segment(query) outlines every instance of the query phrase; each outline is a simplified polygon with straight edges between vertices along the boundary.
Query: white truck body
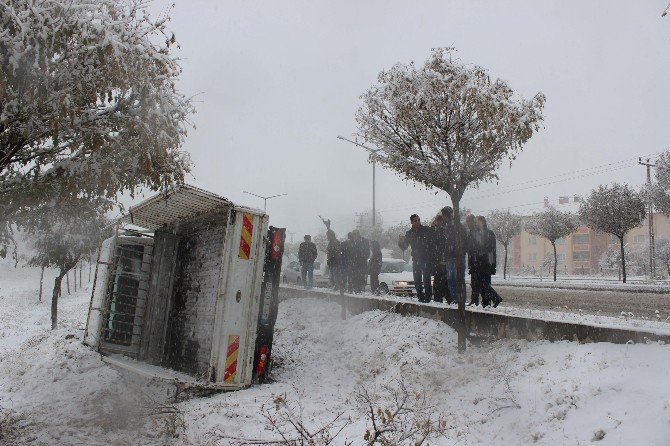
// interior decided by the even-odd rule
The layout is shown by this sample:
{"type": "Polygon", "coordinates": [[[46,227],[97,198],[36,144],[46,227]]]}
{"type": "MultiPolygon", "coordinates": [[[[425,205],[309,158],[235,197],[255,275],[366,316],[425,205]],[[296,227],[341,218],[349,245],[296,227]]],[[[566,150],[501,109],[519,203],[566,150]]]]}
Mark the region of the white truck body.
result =
{"type": "Polygon", "coordinates": [[[192,384],[231,390],[251,385],[254,369],[254,355],[263,283],[268,216],[262,211],[235,205],[226,199],[190,186],[184,186],[164,194],[157,195],[134,207],[114,224],[112,235],[101,243],[84,342],[107,356],[110,362],[132,369],[140,369],[141,363],[148,364],[143,370],[171,369],[191,378],[192,384]]]}

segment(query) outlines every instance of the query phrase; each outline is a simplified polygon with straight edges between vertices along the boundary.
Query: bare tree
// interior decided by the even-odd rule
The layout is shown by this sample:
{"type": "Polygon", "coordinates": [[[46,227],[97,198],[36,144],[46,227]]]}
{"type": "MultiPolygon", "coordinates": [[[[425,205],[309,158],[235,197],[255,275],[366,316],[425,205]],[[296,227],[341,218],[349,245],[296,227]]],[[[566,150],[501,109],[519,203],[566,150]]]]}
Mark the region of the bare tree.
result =
{"type": "Polygon", "coordinates": [[[580,215],[582,220],[588,227],[614,235],[619,239],[620,244],[622,275],[622,281],[626,284],[626,257],[624,247],[624,238],[626,233],[632,229],[639,226],[646,216],[646,206],[641,194],[627,186],[614,183],[610,186],[601,186],[592,191],[590,195],[580,207],[580,215]]]}
{"type": "MultiPolygon", "coordinates": [[[[543,94],[538,93],[530,100],[516,98],[514,92],[505,81],[491,78],[484,68],[465,64],[453,56],[450,49],[435,49],[422,66],[398,63],[390,69],[379,74],[377,83],[361,96],[363,103],[356,115],[360,136],[380,149],[369,156],[372,160],[394,170],[400,175],[417,182],[446,192],[451,199],[454,210],[454,221],[460,221],[460,201],[467,188],[497,179],[496,171],[506,159],[511,161],[535,132],[539,130],[545,98],[543,94]]],[[[457,269],[459,292],[458,300],[461,323],[458,346],[460,351],[465,351],[465,290],[462,240],[456,239],[457,269]]]]}
{"type": "Polygon", "coordinates": [[[531,217],[526,224],[525,228],[530,234],[539,236],[549,240],[553,249],[553,278],[556,282],[557,270],[557,262],[556,241],[561,238],[565,237],[574,232],[578,226],[578,222],[576,217],[573,213],[559,211],[553,207],[549,207],[548,209],[531,217]]]}
{"type": "Polygon", "coordinates": [[[182,69],[171,53],[176,43],[173,35],[166,31],[167,16],[152,21],[146,1],[86,0],[17,0],[0,3],[0,144],[0,256],[14,242],[10,231],[13,223],[25,229],[25,221],[38,205],[66,200],[72,197],[106,197],[108,210],[120,194],[144,187],[156,190],[173,183],[181,183],[190,168],[189,156],[180,149],[189,126],[188,117],[193,111],[192,102],[177,90],[177,81],[182,69]]]}
{"type": "Polygon", "coordinates": [[[505,253],[504,256],[504,266],[503,270],[504,274],[504,278],[506,278],[507,263],[508,257],[508,250],[509,244],[515,236],[519,235],[523,227],[522,217],[507,210],[492,210],[487,217],[487,222],[488,226],[494,233],[499,243],[503,245],[505,253]]]}
{"type": "Polygon", "coordinates": [[[382,396],[373,396],[367,388],[361,387],[357,390],[356,397],[368,422],[368,428],[363,438],[368,446],[380,445],[385,446],[410,444],[415,446],[426,444],[432,439],[443,437],[453,427],[448,424],[445,417],[436,412],[436,408],[427,399],[425,393],[410,391],[403,382],[399,381],[382,387],[382,396]],[[391,400],[385,404],[380,401],[384,399],[391,400]]]}

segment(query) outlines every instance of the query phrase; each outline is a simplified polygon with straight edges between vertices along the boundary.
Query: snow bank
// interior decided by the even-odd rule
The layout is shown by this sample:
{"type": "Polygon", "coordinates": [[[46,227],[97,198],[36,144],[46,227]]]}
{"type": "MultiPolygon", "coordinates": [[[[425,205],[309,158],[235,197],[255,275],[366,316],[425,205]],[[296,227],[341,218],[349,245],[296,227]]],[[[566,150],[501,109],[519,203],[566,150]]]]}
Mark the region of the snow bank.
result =
{"type": "Polygon", "coordinates": [[[272,414],[278,401],[288,401],[302,409],[294,412],[310,430],[316,430],[341,413],[335,427],[344,427],[334,444],[344,444],[345,438],[360,446],[369,423],[357,395],[365,387],[377,406],[392,406],[386,386],[396,389],[402,381],[410,391],[425,395],[435,414],[442,414],[447,424],[446,436],[430,440],[431,445],[587,444],[600,438],[601,444],[666,445],[670,434],[670,345],[631,345],[558,343],[505,340],[470,347],[464,355],[456,353],[456,333],[442,322],[376,311],[367,312],[341,321],[339,305],[316,299],[293,299],[280,303],[275,340],[273,382],[241,391],[188,400],[174,405],[165,399],[170,386],[159,386],[119,372],[100,361],[99,356],[80,343],[88,299],[86,291],[64,297],[61,309],[62,324],[57,331],[49,331],[48,304],[35,305],[39,273],[22,278],[5,269],[0,270],[0,351],[0,405],[23,417],[19,444],[79,444],[236,444],[242,439],[269,440],[278,438],[261,411],[272,414]],[[171,418],[141,417],[152,400],[178,411],[171,418]]]}

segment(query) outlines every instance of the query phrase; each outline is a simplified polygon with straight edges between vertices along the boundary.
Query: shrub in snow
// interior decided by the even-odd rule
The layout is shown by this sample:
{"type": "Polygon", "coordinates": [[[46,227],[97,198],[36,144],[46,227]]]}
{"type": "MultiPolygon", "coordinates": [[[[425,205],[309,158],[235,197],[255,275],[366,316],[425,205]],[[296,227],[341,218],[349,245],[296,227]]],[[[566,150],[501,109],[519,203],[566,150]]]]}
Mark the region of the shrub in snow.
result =
{"type": "MultiPolygon", "coordinates": [[[[491,78],[485,69],[463,63],[448,49],[435,49],[422,66],[399,63],[379,74],[377,83],[361,96],[363,103],[356,115],[360,136],[380,149],[370,155],[371,159],[418,183],[447,192],[453,204],[455,221],[460,221],[460,202],[466,188],[497,179],[496,170],[507,159],[512,160],[534,133],[539,130],[545,98],[540,92],[529,100],[516,97],[513,91],[505,81],[491,78]]],[[[463,326],[459,333],[459,349],[465,349],[463,261],[458,254],[459,305],[463,326]]],[[[456,252],[462,253],[461,241],[457,239],[456,252]]]]}
{"type": "Polygon", "coordinates": [[[639,226],[645,217],[646,207],[641,195],[626,185],[614,183],[610,186],[599,185],[598,189],[592,191],[590,195],[580,206],[580,215],[582,220],[588,227],[614,235],[619,239],[621,259],[622,281],[626,283],[626,260],[624,244],[624,237],[627,232],[639,226]]]}
{"type": "Polygon", "coordinates": [[[139,0],[15,0],[0,2],[0,244],[6,245],[11,242],[11,223],[21,224],[24,216],[43,203],[83,196],[108,198],[108,208],[119,194],[144,186],[155,190],[174,182],[182,182],[190,166],[190,159],[180,148],[186,134],[187,118],[193,110],[190,100],[177,91],[176,82],[181,70],[177,61],[171,54],[175,41],[174,36],[166,33],[166,17],[156,20],[149,19],[146,2],[139,0]]]}
{"type": "Polygon", "coordinates": [[[561,238],[565,237],[577,230],[578,224],[576,216],[568,212],[563,212],[558,210],[553,207],[549,207],[548,209],[540,213],[534,214],[526,223],[525,228],[528,233],[545,238],[550,242],[553,248],[553,261],[554,271],[553,278],[556,282],[556,271],[558,262],[556,248],[556,241],[561,238]]]}

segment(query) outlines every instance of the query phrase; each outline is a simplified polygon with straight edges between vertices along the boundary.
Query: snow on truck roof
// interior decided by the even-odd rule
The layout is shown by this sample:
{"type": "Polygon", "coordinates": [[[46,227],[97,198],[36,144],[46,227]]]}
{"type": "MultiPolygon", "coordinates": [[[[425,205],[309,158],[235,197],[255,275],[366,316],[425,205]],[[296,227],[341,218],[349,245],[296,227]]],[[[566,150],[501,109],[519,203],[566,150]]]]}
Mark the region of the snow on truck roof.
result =
{"type": "Polygon", "coordinates": [[[114,225],[132,224],[153,231],[163,226],[168,225],[227,206],[234,205],[230,200],[199,188],[188,185],[182,185],[170,189],[165,192],[159,193],[129,208],[128,212],[117,219],[114,225]]]}

